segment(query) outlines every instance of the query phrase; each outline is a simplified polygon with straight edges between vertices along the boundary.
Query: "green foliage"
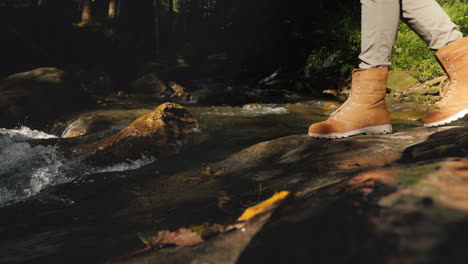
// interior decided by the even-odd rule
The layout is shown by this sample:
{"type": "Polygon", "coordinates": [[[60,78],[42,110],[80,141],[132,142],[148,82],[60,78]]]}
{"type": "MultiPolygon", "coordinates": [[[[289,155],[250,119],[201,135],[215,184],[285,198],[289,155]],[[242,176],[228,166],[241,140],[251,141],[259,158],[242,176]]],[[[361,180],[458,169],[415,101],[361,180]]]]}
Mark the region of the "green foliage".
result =
{"type": "Polygon", "coordinates": [[[453,22],[459,26],[464,36],[468,35],[468,2],[465,0],[446,0],[440,2],[445,2],[445,4],[443,4],[444,9],[446,10],[453,22]]]}
{"type": "MultiPolygon", "coordinates": [[[[442,75],[443,71],[438,64],[434,56],[435,52],[428,49],[426,43],[409,28],[406,24],[402,22],[399,27],[398,37],[394,47],[394,51],[392,59],[393,69],[406,71],[411,75],[420,81],[424,81],[442,75]]],[[[439,2],[449,15],[455,24],[459,25],[462,32],[466,35],[468,32],[468,5],[465,0],[445,0],[439,2]]]]}
{"type": "Polygon", "coordinates": [[[321,22],[321,28],[312,33],[316,39],[322,39],[321,46],[317,47],[310,51],[307,57],[307,61],[305,70],[306,76],[317,75],[317,76],[332,75],[345,77],[349,75],[351,71],[356,65],[358,55],[360,51],[360,20],[358,16],[359,11],[356,7],[352,8],[348,6],[341,6],[337,10],[333,10],[334,14],[330,14],[323,18],[321,22]],[[336,19],[337,16],[341,19],[336,19]]]}

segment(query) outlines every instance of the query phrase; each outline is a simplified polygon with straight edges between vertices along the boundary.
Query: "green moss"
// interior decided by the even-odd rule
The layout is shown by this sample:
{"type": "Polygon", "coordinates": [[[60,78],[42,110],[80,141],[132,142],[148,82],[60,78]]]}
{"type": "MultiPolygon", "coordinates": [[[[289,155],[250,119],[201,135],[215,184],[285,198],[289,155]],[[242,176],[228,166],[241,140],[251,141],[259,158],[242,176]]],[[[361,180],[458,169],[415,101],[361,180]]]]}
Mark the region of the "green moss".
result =
{"type": "Polygon", "coordinates": [[[446,145],[441,145],[435,148],[434,151],[437,153],[441,153],[446,151],[447,150],[451,149],[455,147],[457,147],[457,145],[455,144],[444,144],[446,145]]]}
{"type": "Polygon", "coordinates": [[[459,148],[459,144],[458,146],[456,142],[455,144],[443,144],[436,147],[427,148],[419,150],[418,151],[420,156],[430,157],[434,157],[433,158],[446,156],[446,153],[450,153],[450,152],[455,150],[459,148]]]}
{"type": "Polygon", "coordinates": [[[414,167],[399,170],[396,176],[399,181],[404,185],[409,186],[417,184],[426,175],[435,171],[439,168],[439,164],[429,164],[427,165],[422,165],[414,167]]]}
{"type": "Polygon", "coordinates": [[[406,72],[402,71],[394,70],[392,70],[389,75],[387,86],[389,89],[394,90],[400,91],[418,84],[420,82],[406,72]]]}
{"type": "Polygon", "coordinates": [[[429,95],[425,95],[413,94],[408,97],[412,99],[409,101],[413,101],[419,104],[427,105],[431,105],[435,103],[438,99],[438,97],[433,96],[429,95]]]}

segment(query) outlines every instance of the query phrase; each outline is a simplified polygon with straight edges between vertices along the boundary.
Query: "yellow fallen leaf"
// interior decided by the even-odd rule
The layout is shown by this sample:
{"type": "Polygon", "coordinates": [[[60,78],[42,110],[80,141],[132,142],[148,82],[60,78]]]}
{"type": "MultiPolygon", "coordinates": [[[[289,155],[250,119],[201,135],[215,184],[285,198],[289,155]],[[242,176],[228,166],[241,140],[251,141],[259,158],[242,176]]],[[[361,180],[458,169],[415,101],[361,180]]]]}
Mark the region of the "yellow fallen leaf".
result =
{"type": "Polygon", "coordinates": [[[275,206],[281,201],[285,199],[289,194],[289,192],[287,191],[282,191],[275,194],[270,198],[252,207],[247,208],[244,212],[238,219],[238,221],[245,221],[250,219],[257,215],[266,211],[273,208],[275,206]]]}

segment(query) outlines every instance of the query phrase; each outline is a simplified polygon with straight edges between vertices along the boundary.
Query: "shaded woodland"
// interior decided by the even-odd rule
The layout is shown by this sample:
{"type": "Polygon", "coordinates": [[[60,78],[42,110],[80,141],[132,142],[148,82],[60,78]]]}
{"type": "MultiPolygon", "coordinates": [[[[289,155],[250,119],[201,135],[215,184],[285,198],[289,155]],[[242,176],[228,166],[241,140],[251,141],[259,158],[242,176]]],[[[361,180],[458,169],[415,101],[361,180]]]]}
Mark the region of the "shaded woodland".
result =
{"type": "MultiPolygon", "coordinates": [[[[327,0],[0,0],[0,164],[0,263],[17,264],[110,263],[114,264],[177,263],[255,264],[260,263],[430,263],[466,263],[468,240],[468,121],[466,117],[440,127],[425,127],[421,121],[444,95],[444,73],[425,43],[403,21],[400,25],[384,98],[371,106],[386,100],[393,129],[391,134],[367,134],[330,140],[313,138],[306,134],[310,124],[322,121],[345,107],[342,103],[350,96],[350,71],[357,66],[360,47],[360,1],[327,0]]],[[[464,34],[468,35],[468,4],[466,0],[437,0],[464,34]]]]}
{"type": "Polygon", "coordinates": [[[349,70],[355,65],[359,42],[359,3],[355,1],[331,0],[298,1],[270,0],[249,1],[209,0],[145,0],[141,1],[111,0],[86,0],[72,1],[50,0],[23,0],[19,1],[1,1],[0,6],[0,17],[2,40],[2,62],[0,76],[46,66],[62,68],[83,69],[109,73],[113,82],[113,89],[122,90],[150,63],[155,62],[165,65],[177,64],[185,66],[197,77],[208,75],[241,82],[257,81],[279,69],[282,75],[297,78],[313,78],[317,75],[322,75],[318,79],[327,81],[319,69],[326,68],[327,77],[334,78],[349,74],[349,70]]]}

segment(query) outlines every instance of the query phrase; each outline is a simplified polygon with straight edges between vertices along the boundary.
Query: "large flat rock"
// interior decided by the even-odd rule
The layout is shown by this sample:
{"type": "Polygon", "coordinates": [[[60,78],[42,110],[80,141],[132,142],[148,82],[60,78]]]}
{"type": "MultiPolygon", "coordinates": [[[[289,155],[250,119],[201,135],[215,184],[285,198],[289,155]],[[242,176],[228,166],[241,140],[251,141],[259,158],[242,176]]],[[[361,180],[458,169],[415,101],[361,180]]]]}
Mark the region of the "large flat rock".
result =
{"type": "Polygon", "coordinates": [[[289,200],[272,215],[267,222],[254,224],[247,232],[235,231],[207,241],[200,245],[188,248],[180,247],[156,250],[121,262],[126,263],[328,263],[443,263],[446,259],[453,263],[463,263],[466,255],[462,249],[468,245],[468,241],[458,234],[466,231],[468,211],[468,183],[466,173],[468,160],[464,158],[446,158],[441,160],[437,155],[421,163],[403,163],[402,152],[428,144],[434,145],[434,138],[445,138],[448,133],[453,142],[458,142],[464,137],[463,128],[444,127],[431,129],[421,128],[409,129],[390,135],[358,136],[346,139],[332,140],[311,139],[306,135],[294,135],[260,143],[239,152],[222,161],[210,165],[211,171],[222,171],[222,175],[212,176],[217,184],[210,188],[221,188],[231,193],[244,192],[256,184],[270,192],[285,189],[292,191],[296,196],[289,200]]]}

